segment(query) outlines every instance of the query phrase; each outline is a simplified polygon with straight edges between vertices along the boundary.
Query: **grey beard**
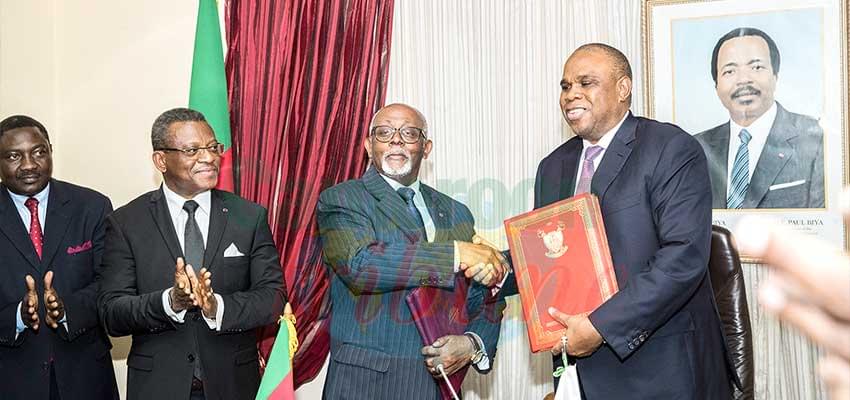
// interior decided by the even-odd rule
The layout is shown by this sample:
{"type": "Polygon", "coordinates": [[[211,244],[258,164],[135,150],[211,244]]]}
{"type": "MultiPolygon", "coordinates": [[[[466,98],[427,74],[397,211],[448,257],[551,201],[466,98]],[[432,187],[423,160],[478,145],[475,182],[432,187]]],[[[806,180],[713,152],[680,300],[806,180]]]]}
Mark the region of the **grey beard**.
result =
{"type": "Polygon", "coordinates": [[[381,161],[382,169],[385,175],[395,178],[401,178],[406,176],[411,173],[412,167],[411,156],[409,152],[404,149],[397,150],[384,153],[381,161]],[[397,169],[392,168],[387,158],[394,155],[403,155],[408,159],[402,166],[397,169]]]}

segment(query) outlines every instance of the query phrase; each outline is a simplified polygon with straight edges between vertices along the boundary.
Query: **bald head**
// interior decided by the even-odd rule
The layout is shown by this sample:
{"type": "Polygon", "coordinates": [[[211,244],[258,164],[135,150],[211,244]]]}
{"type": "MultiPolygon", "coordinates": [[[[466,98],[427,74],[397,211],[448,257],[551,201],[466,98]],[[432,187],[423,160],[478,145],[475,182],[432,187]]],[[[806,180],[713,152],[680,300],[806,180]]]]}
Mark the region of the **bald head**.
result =
{"type": "Polygon", "coordinates": [[[421,161],[429,156],[432,146],[432,141],[427,139],[427,124],[424,116],[417,109],[405,104],[396,103],[385,106],[375,113],[370,124],[369,134],[363,139],[363,145],[367,152],[374,168],[381,174],[406,186],[412,184],[418,177],[421,161]]]}
{"type": "Polygon", "coordinates": [[[370,130],[376,126],[381,125],[395,125],[390,122],[397,121],[405,122],[405,125],[418,127],[427,132],[427,122],[423,114],[415,108],[406,104],[398,103],[393,103],[383,107],[375,113],[370,123],[370,130]]]}

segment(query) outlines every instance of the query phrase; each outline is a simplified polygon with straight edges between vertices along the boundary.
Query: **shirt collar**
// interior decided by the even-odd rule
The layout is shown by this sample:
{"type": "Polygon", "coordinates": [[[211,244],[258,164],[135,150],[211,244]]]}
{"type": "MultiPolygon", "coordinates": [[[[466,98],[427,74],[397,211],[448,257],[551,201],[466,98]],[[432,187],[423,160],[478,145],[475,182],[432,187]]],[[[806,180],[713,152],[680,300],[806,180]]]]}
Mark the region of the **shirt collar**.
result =
{"type": "Polygon", "coordinates": [[[378,175],[380,175],[392,188],[395,191],[402,187],[407,187],[411,189],[418,194],[420,193],[420,182],[417,178],[410,186],[406,186],[391,178],[386,176],[382,173],[378,175]]]}
{"type": "MultiPolygon", "coordinates": [[[[171,210],[182,210],[184,203],[190,199],[186,199],[170,189],[164,182],[161,186],[164,194],[171,210]]],[[[191,200],[193,200],[197,202],[201,211],[209,215],[211,207],[211,191],[207,190],[193,197],[191,200]]]]}
{"type": "Polygon", "coordinates": [[[730,118],[730,134],[737,137],[742,129],[746,129],[754,137],[766,137],[773,125],[777,112],[776,102],[774,102],[768,110],[754,121],[750,126],[744,127],[736,123],[730,118]]]}
{"type": "Polygon", "coordinates": [[[48,199],[50,190],[50,182],[48,182],[44,189],[38,193],[32,196],[21,195],[14,193],[7,188],[6,189],[13,201],[17,205],[24,206],[26,200],[32,197],[37,200],[39,205],[46,204],[46,200],[48,199]]]}
{"type": "Polygon", "coordinates": [[[582,139],[584,149],[593,146],[598,146],[607,149],[621,126],[629,115],[628,111],[619,122],[612,129],[607,132],[594,144],[589,141],[585,139],[582,139]]]}

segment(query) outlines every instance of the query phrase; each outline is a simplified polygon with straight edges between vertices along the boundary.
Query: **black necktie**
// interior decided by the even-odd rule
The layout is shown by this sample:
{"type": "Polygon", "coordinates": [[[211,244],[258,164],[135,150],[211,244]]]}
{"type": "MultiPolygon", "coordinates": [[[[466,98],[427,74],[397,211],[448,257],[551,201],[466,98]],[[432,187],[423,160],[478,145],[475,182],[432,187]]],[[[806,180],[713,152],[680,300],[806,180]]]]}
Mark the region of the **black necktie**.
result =
{"type": "MultiPolygon", "coordinates": [[[[202,267],[204,256],[204,241],[195,217],[195,213],[199,206],[194,200],[189,200],[184,203],[183,208],[188,215],[184,231],[184,260],[186,264],[191,265],[197,275],[202,267]]],[[[194,355],[190,354],[190,360],[193,364],[193,376],[199,380],[203,378],[203,372],[198,358],[199,354],[197,346],[197,342],[193,342],[194,355]]]]}
{"type": "Polygon", "coordinates": [[[189,200],[184,203],[183,208],[188,214],[188,218],[184,230],[184,254],[185,262],[193,267],[196,273],[203,267],[204,252],[205,247],[202,234],[195,218],[195,213],[199,206],[198,203],[192,200],[189,200]]]}
{"type": "Polygon", "coordinates": [[[398,193],[404,200],[407,206],[408,211],[416,222],[420,232],[420,237],[423,242],[428,240],[423,220],[421,215],[414,202],[414,198],[416,194],[414,190],[407,187],[402,187],[396,190],[398,193]]]}

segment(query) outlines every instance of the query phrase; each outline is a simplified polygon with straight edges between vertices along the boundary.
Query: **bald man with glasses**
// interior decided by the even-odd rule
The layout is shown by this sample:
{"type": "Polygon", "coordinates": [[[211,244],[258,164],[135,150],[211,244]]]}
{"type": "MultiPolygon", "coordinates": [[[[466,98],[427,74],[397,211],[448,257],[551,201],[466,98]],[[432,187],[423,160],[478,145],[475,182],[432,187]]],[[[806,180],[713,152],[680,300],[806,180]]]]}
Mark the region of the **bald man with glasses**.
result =
{"type": "Polygon", "coordinates": [[[483,374],[491,369],[499,334],[499,323],[505,301],[487,295],[490,287],[501,281],[507,267],[501,254],[489,247],[470,243],[475,232],[473,217],[466,206],[420,182],[418,176],[422,160],[430,154],[433,144],[428,138],[425,118],[415,108],[402,104],[391,104],[378,111],[373,118],[368,135],[363,137],[363,145],[370,158],[370,167],[361,178],[341,183],[322,192],[317,209],[325,262],[330,269],[332,302],[330,359],[323,397],[327,399],[440,399],[438,364],[450,375],[469,364],[483,374]],[[443,336],[425,348],[404,298],[415,288],[429,286],[448,291],[463,290],[454,287],[459,273],[470,279],[466,296],[469,321],[464,334],[443,336]]]}

